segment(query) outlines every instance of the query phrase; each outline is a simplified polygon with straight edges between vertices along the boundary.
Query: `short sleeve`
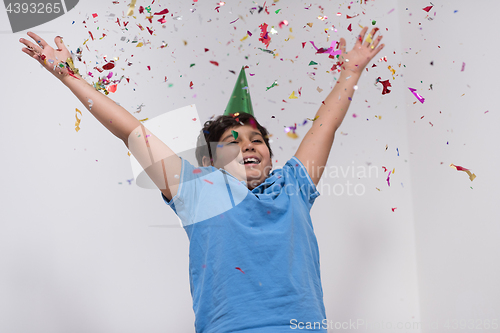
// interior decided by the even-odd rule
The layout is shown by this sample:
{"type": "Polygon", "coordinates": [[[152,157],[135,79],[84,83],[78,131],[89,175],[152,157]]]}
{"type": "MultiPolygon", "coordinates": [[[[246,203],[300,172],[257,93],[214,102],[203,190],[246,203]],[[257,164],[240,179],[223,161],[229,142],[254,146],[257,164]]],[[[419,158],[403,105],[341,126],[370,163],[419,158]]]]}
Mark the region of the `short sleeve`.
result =
{"type": "Polygon", "coordinates": [[[311,208],[315,200],[320,194],[310,176],[307,170],[302,163],[297,157],[293,156],[285,165],[282,169],[289,174],[288,175],[292,177],[296,180],[298,188],[297,191],[309,208],[311,208]]]}

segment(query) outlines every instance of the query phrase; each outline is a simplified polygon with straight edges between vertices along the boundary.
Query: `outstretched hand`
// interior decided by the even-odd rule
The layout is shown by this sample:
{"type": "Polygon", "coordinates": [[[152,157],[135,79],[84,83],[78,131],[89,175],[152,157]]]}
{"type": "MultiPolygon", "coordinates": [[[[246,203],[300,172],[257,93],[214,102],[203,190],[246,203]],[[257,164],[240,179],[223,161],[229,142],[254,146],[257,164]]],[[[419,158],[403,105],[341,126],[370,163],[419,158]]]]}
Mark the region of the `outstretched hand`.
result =
{"type": "Polygon", "coordinates": [[[382,38],[381,35],[374,39],[375,35],[379,29],[375,27],[367,37],[365,40],[364,36],[368,29],[366,25],[361,31],[356,43],[352,50],[346,53],[346,42],[344,38],[341,38],[339,44],[339,48],[342,52],[339,57],[339,61],[342,69],[347,71],[361,74],[366,65],[375,57],[384,46],[384,44],[378,45],[382,38]]]}
{"type": "Polygon", "coordinates": [[[34,33],[29,31],[27,34],[37,43],[34,43],[28,40],[21,38],[19,41],[27,47],[22,48],[22,51],[39,62],[41,65],[58,78],[62,80],[65,77],[72,73],[71,68],[69,71],[66,62],[68,58],[71,58],[71,54],[62,42],[62,37],[57,36],[54,40],[58,48],[54,49],[44,40],[34,33]]]}

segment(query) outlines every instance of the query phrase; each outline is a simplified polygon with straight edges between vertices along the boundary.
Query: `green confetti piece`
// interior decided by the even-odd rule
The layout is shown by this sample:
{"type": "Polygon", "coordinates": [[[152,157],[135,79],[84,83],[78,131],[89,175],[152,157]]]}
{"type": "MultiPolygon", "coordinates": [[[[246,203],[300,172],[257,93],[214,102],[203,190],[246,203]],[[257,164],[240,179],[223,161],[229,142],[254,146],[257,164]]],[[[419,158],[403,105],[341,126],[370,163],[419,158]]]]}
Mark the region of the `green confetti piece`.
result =
{"type": "Polygon", "coordinates": [[[278,14],[281,9],[279,9],[274,12],[277,14],[278,14]]]}
{"type": "Polygon", "coordinates": [[[317,63],[313,61],[312,60],[309,64],[309,66],[312,65],[316,65],[319,63],[317,63]]]}
{"type": "Polygon", "coordinates": [[[231,131],[234,138],[236,140],[238,136],[238,132],[237,132],[233,130],[231,131]]]}
{"type": "Polygon", "coordinates": [[[372,22],[372,25],[375,25],[376,23],[376,21],[374,19],[372,22]]]}
{"type": "Polygon", "coordinates": [[[196,65],[194,63],[190,65],[190,68],[196,65]]]}
{"type": "Polygon", "coordinates": [[[270,50],[259,48],[260,50],[274,55],[274,52],[271,50],[270,50]]]}
{"type": "Polygon", "coordinates": [[[274,82],[273,83],[270,87],[267,87],[266,91],[278,85],[276,81],[274,82]]]}

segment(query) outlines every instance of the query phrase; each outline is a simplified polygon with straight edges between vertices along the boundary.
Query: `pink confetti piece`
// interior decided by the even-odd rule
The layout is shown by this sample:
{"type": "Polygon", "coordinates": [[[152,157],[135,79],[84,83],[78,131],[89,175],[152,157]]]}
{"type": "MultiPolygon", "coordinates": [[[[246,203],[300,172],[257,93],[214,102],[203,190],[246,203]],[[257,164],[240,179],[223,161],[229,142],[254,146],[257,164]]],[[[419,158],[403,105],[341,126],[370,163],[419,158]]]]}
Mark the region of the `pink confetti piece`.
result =
{"type": "Polygon", "coordinates": [[[416,89],[408,87],[409,89],[421,103],[424,103],[425,99],[417,93],[416,94],[416,89]]]}
{"type": "Polygon", "coordinates": [[[465,68],[465,62],[463,62],[461,71],[463,72],[465,68]]]}
{"type": "Polygon", "coordinates": [[[212,184],[214,183],[206,179],[203,179],[204,181],[210,184],[212,184]]]}
{"type": "Polygon", "coordinates": [[[390,176],[391,172],[390,170],[387,178],[387,181],[389,187],[390,185],[390,176]]]}

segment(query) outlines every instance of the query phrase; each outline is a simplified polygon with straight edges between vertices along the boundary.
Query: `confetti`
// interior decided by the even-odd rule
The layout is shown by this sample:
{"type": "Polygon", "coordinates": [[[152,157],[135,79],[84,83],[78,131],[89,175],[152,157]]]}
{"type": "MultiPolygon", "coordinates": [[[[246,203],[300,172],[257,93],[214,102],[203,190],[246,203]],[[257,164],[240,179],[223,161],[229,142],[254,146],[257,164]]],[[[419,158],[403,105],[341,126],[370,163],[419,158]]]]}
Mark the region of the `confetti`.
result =
{"type": "Polygon", "coordinates": [[[384,95],[391,92],[392,91],[387,88],[392,87],[391,82],[390,84],[389,79],[385,80],[386,81],[381,81],[381,79],[382,78],[378,77],[376,83],[381,83],[383,85],[383,89],[382,94],[384,95]]]}
{"type": "Polygon", "coordinates": [[[390,176],[391,172],[390,170],[387,178],[387,181],[389,187],[390,185],[390,176]]]}
{"type": "Polygon", "coordinates": [[[421,103],[424,103],[425,99],[417,93],[416,94],[416,89],[408,87],[409,89],[421,103]]]}
{"type": "Polygon", "coordinates": [[[305,118],[311,121],[314,121],[318,119],[319,117],[320,116],[316,116],[312,119],[308,118],[305,118]]]}
{"type": "Polygon", "coordinates": [[[289,99],[298,99],[298,98],[296,95],[295,97],[294,90],[291,95],[290,94],[289,99]]]}
{"type": "Polygon", "coordinates": [[[430,6],[423,8],[424,11],[429,12],[430,10],[433,6],[430,6]]]}
{"type": "MultiPolygon", "coordinates": [[[[76,125],[75,130],[78,132],[80,129],[79,125],[80,125],[81,118],[79,119],[78,120],[78,116],[76,113],[75,115],[76,118],[75,127],[76,125]]],[[[76,108],[76,112],[80,113],[81,117],[82,115],[82,114],[80,110],[76,108]]]]}
{"type": "Polygon", "coordinates": [[[127,12],[126,16],[132,16],[133,14],[136,2],[136,0],[131,0],[131,3],[129,4],[129,8],[127,12]]]}
{"type": "Polygon", "coordinates": [[[263,42],[266,46],[267,47],[269,47],[269,43],[271,42],[271,38],[268,33],[267,30],[268,25],[265,22],[258,27],[261,29],[261,33],[259,39],[259,41],[263,42]]]}
{"type": "Polygon", "coordinates": [[[396,207],[390,209],[392,209],[392,212],[396,211],[394,210],[398,208],[396,207]]]}
{"type": "Polygon", "coordinates": [[[246,273],[241,269],[242,268],[236,267],[234,268],[240,271],[244,274],[246,273]]]}
{"type": "Polygon", "coordinates": [[[201,169],[197,168],[195,168],[192,173],[195,174],[201,173],[201,169]]]}
{"type": "Polygon", "coordinates": [[[204,181],[210,184],[212,184],[214,183],[206,179],[203,179],[204,181]]]}
{"type": "Polygon", "coordinates": [[[461,167],[462,166],[457,166],[453,164],[450,164],[450,167],[452,167],[456,169],[458,171],[462,171],[466,172],[469,176],[469,178],[472,182],[476,177],[477,176],[469,171],[471,170],[461,167]]]}
{"type": "Polygon", "coordinates": [[[350,31],[351,33],[352,29],[352,24],[349,24],[348,29],[347,27],[348,31],[350,31]]]}
{"type": "Polygon", "coordinates": [[[463,62],[461,71],[463,72],[465,67],[465,62],[463,62]]]}
{"type": "Polygon", "coordinates": [[[231,130],[231,132],[235,140],[236,140],[238,136],[238,132],[237,132],[233,130],[231,130]]]}

